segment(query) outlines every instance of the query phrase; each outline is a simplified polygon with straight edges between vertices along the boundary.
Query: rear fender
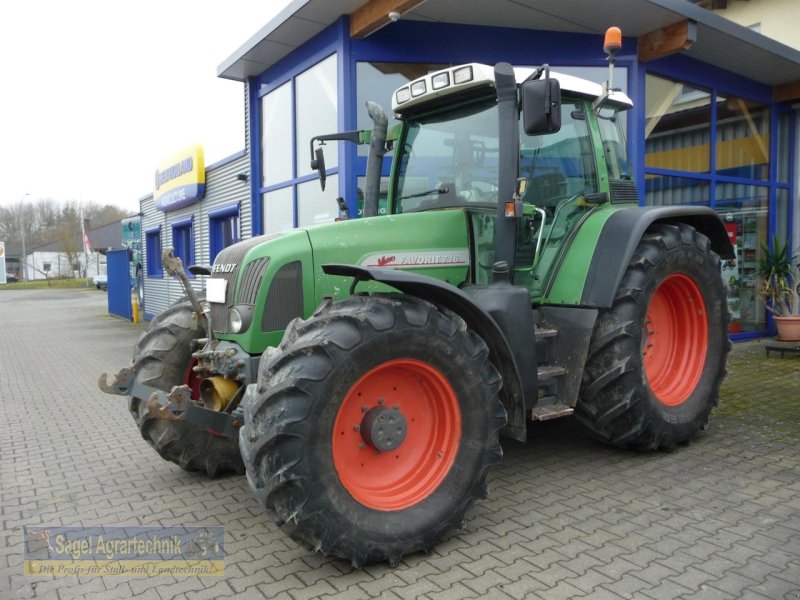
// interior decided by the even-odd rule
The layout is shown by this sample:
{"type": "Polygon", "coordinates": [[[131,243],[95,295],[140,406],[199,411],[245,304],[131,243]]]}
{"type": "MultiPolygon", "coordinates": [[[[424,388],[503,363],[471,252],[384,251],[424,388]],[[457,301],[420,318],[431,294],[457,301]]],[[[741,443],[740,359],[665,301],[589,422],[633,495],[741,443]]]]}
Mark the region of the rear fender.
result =
{"type": "Polygon", "coordinates": [[[599,236],[588,271],[581,298],[581,305],[606,309],[612,305],[619,285],[638,244],[648,227],[657,222],[679,222],[688,224],[709,238],[712,250],[723,259],[734,259],[735,255],[724,226],[716,212],[709,208],[698,206],[672,206],[668,207],[633,207],[617,211],[607,219],[599,236]]]}

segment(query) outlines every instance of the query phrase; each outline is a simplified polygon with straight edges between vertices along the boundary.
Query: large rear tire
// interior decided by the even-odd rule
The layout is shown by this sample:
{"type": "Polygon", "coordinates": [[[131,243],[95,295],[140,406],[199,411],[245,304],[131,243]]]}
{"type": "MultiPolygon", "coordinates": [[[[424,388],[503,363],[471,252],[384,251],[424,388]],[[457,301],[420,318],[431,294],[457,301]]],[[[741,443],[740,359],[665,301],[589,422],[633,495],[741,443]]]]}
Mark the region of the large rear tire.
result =
{"type": "Polygon", "coordinates": [[[498,397],[501,378],[488,359],[487,345],[458,317],[421,300],[400,296],[354,297],[339,303],[324,303],[309,320],[291,322],[278,349],[268,349],[262,357],[257,385],[250,385],[243,400],[245,417],[239,438],[250,484],[271,519],[288,535],[307,547],[352,561],[355,566],[382,561],[396,564],[404,554],[430,549],[447,531],[462,526],[468,506],[485,495],[488,467],[502,458],[498,435],[507,418],[498,397]]]}
{"type": "Polygon", "coordinates": [[[720,273],[720,259],[710,248],[709,239],[686,224],[659,224],[650,227],[641,240],[622,280],[613,305],[598,316],[585,368],[581,396],[574,413],[591,435],[614,446],[641,449],[670,449],[689,440],[698,430],[706,426],[711,409],[718,404],[720,384],[725,375],[726,356],[729,350],[726,291],[720,273]]]}
{"type": "MultiPolygon", "coordinates": [[[[133,363],[137,382],[166,391],[177,385],[192,384],[192,341],[206,336],[205,327],[195,319],[193,308],[188,301],[180,300],[152,320],[147,330],[140,338],[135,346],[133,363]]],[[[147,411],[147,398],[130,397],[129,409],[143,437],[161,457],[180,466],[183,470],[203,472],[212,477],[233,473],[241,474],[245,471],[238,447],[238,439],[221,437],[190,423],[151,418],[147,411]]]]}

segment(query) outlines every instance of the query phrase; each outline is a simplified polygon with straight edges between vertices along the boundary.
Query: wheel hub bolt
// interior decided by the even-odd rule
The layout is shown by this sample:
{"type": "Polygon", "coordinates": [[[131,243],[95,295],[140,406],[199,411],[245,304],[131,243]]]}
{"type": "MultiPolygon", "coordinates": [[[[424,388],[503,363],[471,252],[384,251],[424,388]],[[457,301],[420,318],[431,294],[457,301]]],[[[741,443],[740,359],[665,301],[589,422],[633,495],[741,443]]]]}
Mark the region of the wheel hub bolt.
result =
{"type": "Polygon", "coordinates": [[[397,408],[389,408],[381,405],[372,408],[365,414],[360,426],[360,430],[363,440],[378,451],[389,451],[397,449],[405,440],[407,433],[407,421],[402,412],[397,408]]]}

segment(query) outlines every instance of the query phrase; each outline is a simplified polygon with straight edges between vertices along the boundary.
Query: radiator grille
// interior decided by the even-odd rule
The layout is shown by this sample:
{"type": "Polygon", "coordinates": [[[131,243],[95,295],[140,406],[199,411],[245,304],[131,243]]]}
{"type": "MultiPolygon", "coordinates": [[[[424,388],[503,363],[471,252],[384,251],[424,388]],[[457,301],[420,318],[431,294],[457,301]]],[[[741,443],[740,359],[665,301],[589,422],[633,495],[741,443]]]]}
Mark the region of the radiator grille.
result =
{"type": "Polygon", "coordinates": [[[212,278],[227,280],[225,304],[210,303],[210,317],[213,330],[222,333],[228,333],[228,308],[233,305],[236,280],[240,270],[242,261],[247,252],[264,241],[264,237],[256,237],[223,249],[216,257],[215,264],[234,264],[237,266],[229,273],[214,273],[212,278]]]}
{"type": "Polygon", "coordinates": [[[611,201],[615,203],[624,202],[634,202],[638,203],[638,194],[635,182],[628,180],[610,180],[611,201]]]}
{"type": "Polygon", "coordinates": [[[257,296],[264,273],[270,261],[269,257],[264,257],[250,262],[245,269],[240,285],[238,300],[238,304],[255,304],[257,296]]]}
{"type": "Polygon", "coordinates": [[[274,331],[283,330],[293,318],[303,316],[302,266],[300,260],[287,264],[279,269],[271,283],[262,319],[262,331],[274,331]]]}

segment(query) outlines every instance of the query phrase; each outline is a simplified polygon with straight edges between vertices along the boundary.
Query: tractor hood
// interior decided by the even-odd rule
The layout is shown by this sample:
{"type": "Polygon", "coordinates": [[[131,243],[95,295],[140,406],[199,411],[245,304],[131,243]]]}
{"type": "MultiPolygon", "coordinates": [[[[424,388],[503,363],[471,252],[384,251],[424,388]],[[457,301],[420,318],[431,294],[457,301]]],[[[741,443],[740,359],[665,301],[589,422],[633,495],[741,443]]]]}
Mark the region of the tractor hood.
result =
{"type": "MultiPolygon", "coordinates": [[[[374,217],[342,222],[329,226],[312,227],[307,230],[314,256],[315,293],[319,302],[325,297],[332,297],[337,300],[348,296],[351,283],[350,278],[330,276],[323,273],[322,266],[326,264],[349,264],[369,267],[403,269],[422,273],[456,285],[466,280],[471,262],[468,239],[467,218],[464,209],[451,209],[374,217]]],[[[361,284],[359,291],[389,290],[376,284],[361,284]]]]}
{"type": "MultiPolygon", "coordinates": [[[[209,299],[211,321],[215,338],[237,342],[250,354],[260,354],[267,347],[279,344],[286,326],[296,317],[307,318],[325,298],[343,299],[350,295],[351,278],[324,275],[321,265],[336,263],[413,270],[457,285],[467,279],[471,262],[468,239],[467,216],[462,208],[343,221],[249,239],[227,248],[217,255],[207,290],[217,289],[209,299]],[[235,325],[240,317],[243,324],[237,332],[235,325]],[[230,319],[235,308],[237,319],[230,319]]],[[[387,287],[372,283],[359,285],[359,291],[391,291],[387,287]]]]}

